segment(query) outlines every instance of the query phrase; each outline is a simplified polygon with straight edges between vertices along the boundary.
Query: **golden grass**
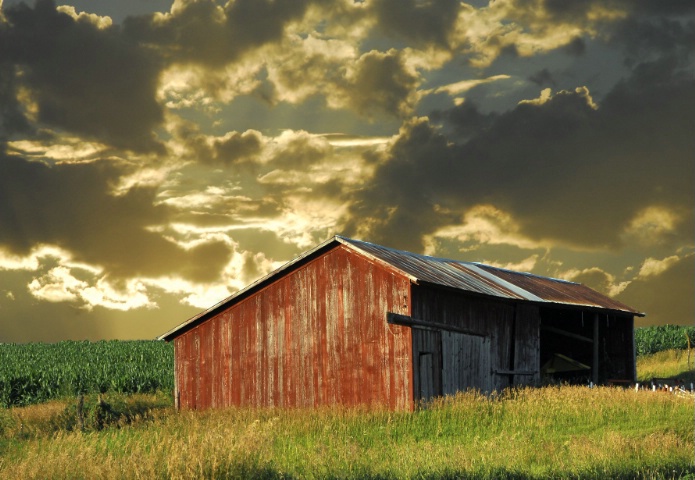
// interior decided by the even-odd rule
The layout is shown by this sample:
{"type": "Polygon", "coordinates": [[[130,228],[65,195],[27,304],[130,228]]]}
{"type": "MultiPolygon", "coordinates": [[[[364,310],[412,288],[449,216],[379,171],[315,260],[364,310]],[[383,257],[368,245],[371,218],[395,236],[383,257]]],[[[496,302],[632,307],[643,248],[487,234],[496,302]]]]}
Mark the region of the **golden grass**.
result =
{"type": "Polygon", "coordinates": [[[655,377],[662,378],[678,378],[688,383],[695,382],[695,348],[689,354],[688,350],[668,350],[645,356],[641,356],[637,358],[637,372],[639,381],[647,381],[655,377]]]}
{"type": "Polygon", "coordinates": [[[471,392],[443,398],[416,412],[335,408],[312,410],[260,410],[233,408],[215,411],[175,413],[165,408],[157,419],[91,433],[59,432],[7,443],[0,451],[0,478],[173,478],[455,478],[463,476],[474,478],[668,478],[689,472],[693,455],[693,403],[669,394],[611,388],[549,387],[517,390],[488,398],[471,392]]]}

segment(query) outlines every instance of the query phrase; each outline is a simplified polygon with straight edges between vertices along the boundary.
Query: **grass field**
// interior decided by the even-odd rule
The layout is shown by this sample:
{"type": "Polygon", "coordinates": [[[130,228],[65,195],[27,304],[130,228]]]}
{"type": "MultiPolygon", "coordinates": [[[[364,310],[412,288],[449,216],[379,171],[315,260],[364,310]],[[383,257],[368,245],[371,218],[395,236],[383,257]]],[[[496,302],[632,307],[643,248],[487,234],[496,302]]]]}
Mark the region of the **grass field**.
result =
{"type": "MultiPolygon", "coordinates": [[[[667,393],[615,388],[551,387],[510,391],[490,398],[471,393],[445,398],[415,412],[368,411],[342,408],[288,411],[243,409],[175,413],[168,395],[105,395],[111,417],[92,414],[101,408],[95,396],[86,398],[83,429],[75,426],[75,399],[20,408],[0,409],[0,478],[366,478],[377,479],[400,478],[694,478],[693,399],[667,393]]],[[[650,376],[666,377],[689,374],[685,357],[674,352],[661,359],[641,358],[637,368],[640,376],[650,367],[650,376]]]]}
{"type": "Polygon", "coordinates": [[[655,377],[677,379],[681,380],[685,383],[695,382],[695,350],[666,350],[654,354],[637,357],[637,372],[639,381],[647,381],[655,377]]]}

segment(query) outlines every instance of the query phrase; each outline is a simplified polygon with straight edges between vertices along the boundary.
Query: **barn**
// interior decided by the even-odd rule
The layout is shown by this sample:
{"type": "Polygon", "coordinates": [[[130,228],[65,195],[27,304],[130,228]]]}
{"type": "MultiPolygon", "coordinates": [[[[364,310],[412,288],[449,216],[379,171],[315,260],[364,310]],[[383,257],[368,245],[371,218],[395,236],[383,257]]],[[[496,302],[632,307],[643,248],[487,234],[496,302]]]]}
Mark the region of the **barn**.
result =
{"type": "Polygon", "coordinates": [[[195,409],[230,406],[307,407],[326,405],[377,405],[392,409],[412,409],[420,401],[472,388],[485,392],[500,391],[510,386],[535,385],[547,382],[604,383],[634,382],[635,374],[634,317],[644,314],[580,284],[480,264],[425,256],[348,238],[335,236],[159,337],[174,343],[176,399],[178,408],[195,409]]]}

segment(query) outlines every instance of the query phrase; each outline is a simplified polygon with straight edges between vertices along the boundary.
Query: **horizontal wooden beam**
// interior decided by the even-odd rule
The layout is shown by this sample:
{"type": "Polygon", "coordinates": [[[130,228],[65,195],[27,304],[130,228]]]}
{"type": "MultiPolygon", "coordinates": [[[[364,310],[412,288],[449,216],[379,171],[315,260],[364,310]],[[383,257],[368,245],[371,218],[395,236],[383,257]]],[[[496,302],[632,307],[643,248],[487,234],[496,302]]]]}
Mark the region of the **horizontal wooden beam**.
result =
{"type": "Polygon", "coordinates": [[[447,324],[416,319],[405,315],[388,312],[387,315],[387,322],[390,324],[409,326],[414,328],[418,328],[434,330],[442,330],[476,336],[485,337],[486,335],[480,332],[475,331],[447,324]]]}
{"type": "Polygon", "coordinates": [[[493,368],[492,373],[499,375],[523,375],[530,376],[534,375],[539,372],[534,371],[524,370],[514,370],[498,369],[494,369],[493,368]]]}
{"type": "Polygon", "coordinates": [[[541,325],[541,330],[561,335],[581,341],[589,343],[593,343],[593,339],[577,334],[560,329],[555,327],[541,325]]]}

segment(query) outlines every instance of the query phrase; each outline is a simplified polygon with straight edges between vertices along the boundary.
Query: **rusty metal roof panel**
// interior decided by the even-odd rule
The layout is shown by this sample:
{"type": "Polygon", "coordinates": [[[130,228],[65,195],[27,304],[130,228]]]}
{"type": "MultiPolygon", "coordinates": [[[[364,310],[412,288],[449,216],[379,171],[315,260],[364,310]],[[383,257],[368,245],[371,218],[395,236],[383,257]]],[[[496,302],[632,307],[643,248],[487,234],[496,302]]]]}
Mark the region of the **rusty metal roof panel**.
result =
{"type": "Polygon", "coordinates": [[[352,246],[404,272],[416,282],[424,282],[453,288],[475,293],[510,299],[547,303],[582,306],[628,312],[640,316],[644,315],[632,308],[578,283],[526,273],[512,271],[473,262],[466,262],[428,256],[397,250],[366,242],[336,236],[341,242],[352,246]]]}
{"type": "Polygon", "coordinates": [[[497,268],[486,265],[480,265],[481,268],[499,277],[515,284],[548,302],[587,306],[624,311],[639,315],[643,314],[626,305],[596,291],[582,284],[568,281],[540,276],[528,273],[518,272],[497,268]]]}
{"type": "Polygon", "coordinates": [[[479,294],[514,300],[520,300],[582,306],[628,312],[640,316],[645,315],[581,284],[531,274],[511,271],[473,262],[466,262],[417,254],[340,236],[335,236],[298,256],[284,265],[228,297],[212,307],[194,316],[158,338],[169,340],[174,338],[187,328],[204,320],[231,303],[267,285],[284,273],[290,271],[303,261],[308,260],[340,244],[345,245],[365,256],[386,266],[395,269],[415,283],[427,283],[479,294]]]}
{"type": "Polygon", "coordinates": [[[361,241],[339,237],[339,239],[363,252],[367,253],[373,257],[386,263],[405,273],[417,282],[424,282],[453,288],[481,294],[514,299],[524,299],[525,296],[471,270],[471,264],[448,259],[427,256],[399,250],[361,241]]]}

